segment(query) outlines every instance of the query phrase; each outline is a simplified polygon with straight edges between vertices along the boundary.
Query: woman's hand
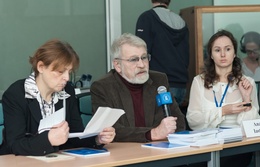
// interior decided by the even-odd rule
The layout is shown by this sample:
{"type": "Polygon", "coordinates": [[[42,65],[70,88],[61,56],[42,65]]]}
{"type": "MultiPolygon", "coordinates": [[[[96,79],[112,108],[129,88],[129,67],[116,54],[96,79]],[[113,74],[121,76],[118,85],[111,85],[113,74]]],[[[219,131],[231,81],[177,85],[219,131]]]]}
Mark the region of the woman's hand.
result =
{"type": "Polygon", "coordinates": [[[239,102],[241,103],[229,104],[228,104],[222,107],[222,113],[223,117],[225,115],[238,114],[245,111],[249,111],[251,108],[251,106],[243,106],[248,103],[247,102],[239,102]]]}
{"type": "Polygon", "coordinates": [[[52,146],[58,146],[65,143],[68,139],[69,131],[69,127],[67,122],[65,121],[62,122],[52,127],[48,134],[48,138],[52,146]]]}
{"type": "Polygon", "coordinates": [[[243,77],[241,81],[239,82],[238,87],[242,96],[244,102],[251,102],[251,95],[253,87],[249,80],[243,77]]]}
{"type": "Polygon", "coordinates": [[[101,131],[97,137],[98,143],[99,144],[108,144],[112,142],[116,134],[115,131],[116,130],[112,127],[107,127],[109,128],[104,128],[102,132],[101,131]]]}

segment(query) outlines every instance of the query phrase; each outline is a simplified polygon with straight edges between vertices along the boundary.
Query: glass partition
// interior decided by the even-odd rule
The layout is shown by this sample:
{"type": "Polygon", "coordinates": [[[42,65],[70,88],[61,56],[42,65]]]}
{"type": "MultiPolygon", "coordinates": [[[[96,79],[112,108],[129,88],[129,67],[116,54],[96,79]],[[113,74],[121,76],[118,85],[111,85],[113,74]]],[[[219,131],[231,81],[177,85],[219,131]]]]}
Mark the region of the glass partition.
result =
{"type": "MultiPolygon", "coordinates": [[[[249,31],[255,31],[260,33],[260,24],[259,20],[260,16],[260,5],[248,5],[242,6],[238,6],[197,6],[186,8],[181,10],[181,15],[187,23],[189,27],[190,31],[191,59],[192,60],[190,65],[191,67],[190,72],[195,71],[195,73],[192,73],[191,77],[199,73],[203,65],[203,61],[205,56],[205,46],[210,38],[217,30],[221,29],[225,29],[231,31],[237,40],[240,48],[240,41],[243,34],[249,31]]],[[[238,50],[238,56],[241,57],[246,56],[238,50]]]]}
{"type": "MultiPolygon", "coordinates": [[[[221,29],[224,29],[229,31],[232,32],[238,43],[238,56],[241,58],[245,57],[245,53],[242,53],[239,48],[241,47],[241,43],[243,43],[243,35],[248,32],[250,31],[254,31],[260,33],[260,20],[259,22],[260,15],[260,11],[258,12],[236,12],[228,13],[230,12],[218,13],[202,13],[202,42],[204,49],[210,37],[217,31],[221,29]]],[[[204,57],[205,59],[205,55],[204,53],[204,57]]]]}
{"type": "MultiPolygon", "coordinates": [[[[181,9],[180,14],[187,24],[189,28],[190,36],[190,53],[189,76],[189,82],[187,86],[188,94],[194,76],[198,75],[201,71],[204,64],[204,59],[206,56],[205,47],[209,39],[217,30],[221,29],[225,29],[231,31],[234,35],[238,42],[238,48],[240,47],[240,41],[243,34],[249,31],[255,31],[260,33],[260,24],[259,20],[260,12],[260,5],[248,5],[242,6],[195,6],[183,9],[181,9]]],[[[238,49],[238,56],[242,58],[246,56],[238,49]]]]}

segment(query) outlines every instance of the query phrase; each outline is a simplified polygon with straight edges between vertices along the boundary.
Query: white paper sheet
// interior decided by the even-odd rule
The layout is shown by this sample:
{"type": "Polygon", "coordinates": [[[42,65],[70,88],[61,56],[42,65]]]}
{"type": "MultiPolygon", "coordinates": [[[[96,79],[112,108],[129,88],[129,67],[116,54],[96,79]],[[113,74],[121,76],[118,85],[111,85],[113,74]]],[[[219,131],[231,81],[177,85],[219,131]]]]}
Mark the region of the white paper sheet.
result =
{"type": "Polygon", "coordinates": [[[79,133],[71,133],[69,134],[69,138],[78,137],[81,139],[81,138],[85,138],[89,137],[94,136],[100,133],[104,128],[113,126],[116,121],[125,113],[124,110],[120,109],[111,108],[107,107],[99,107],[97,111],[87,125],[84,131],[79,133]]]}
{"type": "Polygon", "coordinates": [[[41,133],[47,130],[50,130],[53,126],[58,124],[65,120],[65,109],[64,107],[59,110],[55,112],[49,116],[40,120],[40,123],[38,129],[38,133],[41,133]]]}

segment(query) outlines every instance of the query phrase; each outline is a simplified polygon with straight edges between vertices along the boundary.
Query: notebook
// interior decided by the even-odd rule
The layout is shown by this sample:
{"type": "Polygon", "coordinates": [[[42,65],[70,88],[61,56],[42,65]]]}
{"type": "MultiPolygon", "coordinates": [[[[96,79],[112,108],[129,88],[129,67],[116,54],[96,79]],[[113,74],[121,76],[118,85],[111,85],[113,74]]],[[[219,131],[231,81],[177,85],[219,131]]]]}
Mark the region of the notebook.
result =
{"type": "Polygon", "coordinates": [[[157,142],[153,143],[148,143],[142,144],[142,147],[152,148],[159,149],[171,149],[186,148],[191,146],[188,145],[178,144],[167,142],[157,142]]]}
{"type": "Polygon", "coordinates": [[[70,155],[85,157],[99,156],[102,155],[108,155],[111,153],[106,149],[105,148],[99,149],[87,148],[83,147],[85,148],[79,148],[66,150],[62,151],[62,153],[70,155]]]}

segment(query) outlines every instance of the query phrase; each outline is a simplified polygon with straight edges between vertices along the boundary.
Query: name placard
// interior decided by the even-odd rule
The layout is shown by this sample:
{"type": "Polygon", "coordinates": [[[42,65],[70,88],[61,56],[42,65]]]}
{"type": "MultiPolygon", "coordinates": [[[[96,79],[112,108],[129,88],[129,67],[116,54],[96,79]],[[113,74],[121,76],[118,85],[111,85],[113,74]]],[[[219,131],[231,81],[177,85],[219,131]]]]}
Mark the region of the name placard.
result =
{"type": "Polygon", "coordinates": [[[256,120],[251,120],[243,121],[242,123],[245,134],[247,138],[254,137],[259,137],[260,135],[260,119],[254,119],[256,120]]]}

